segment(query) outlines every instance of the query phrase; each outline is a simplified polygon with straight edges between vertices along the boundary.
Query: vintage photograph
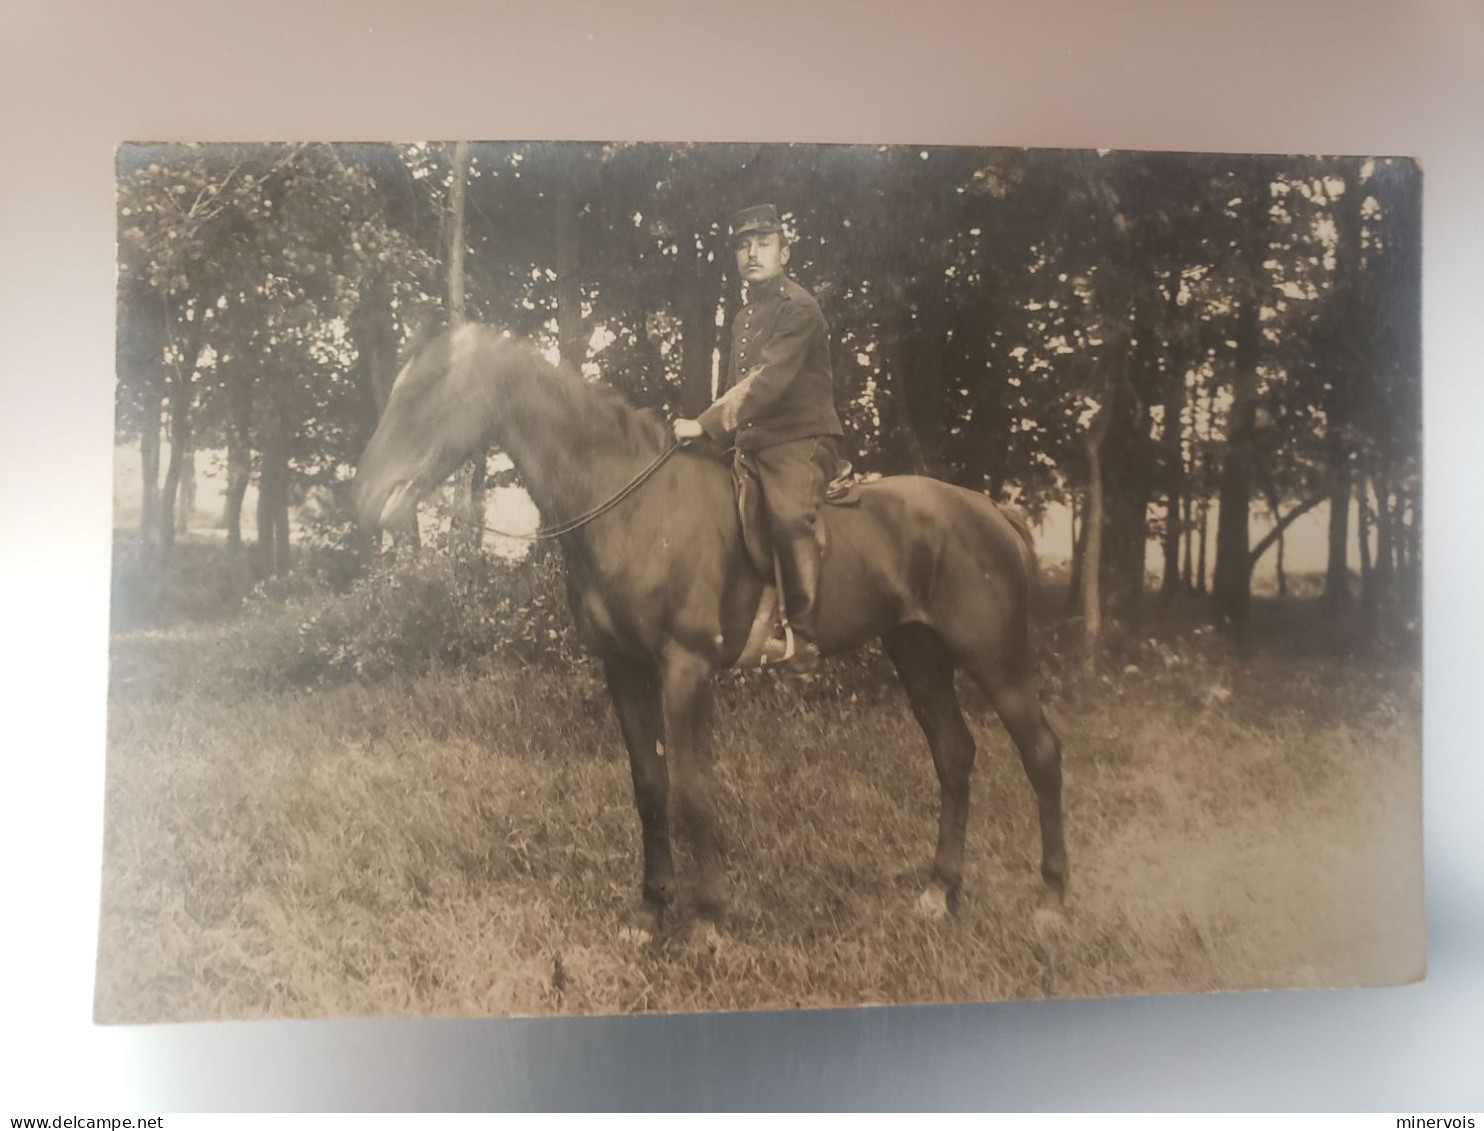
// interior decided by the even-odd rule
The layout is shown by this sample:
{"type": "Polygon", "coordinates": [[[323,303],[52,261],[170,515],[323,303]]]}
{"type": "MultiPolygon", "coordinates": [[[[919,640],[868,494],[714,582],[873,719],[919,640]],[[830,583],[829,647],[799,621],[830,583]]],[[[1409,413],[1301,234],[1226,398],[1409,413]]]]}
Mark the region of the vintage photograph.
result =
{"type": "Polygon", "coordinates": [[[127,144],[117,150],[118,313],[107,787],[95,1017],[109,1023],[304,1017],[545,1015],[774,1009],[1406,983],[1423,977],[1421,170],[1407,157],[1241,155],[880,145],[427,142],[378,144],[127,144]]]}

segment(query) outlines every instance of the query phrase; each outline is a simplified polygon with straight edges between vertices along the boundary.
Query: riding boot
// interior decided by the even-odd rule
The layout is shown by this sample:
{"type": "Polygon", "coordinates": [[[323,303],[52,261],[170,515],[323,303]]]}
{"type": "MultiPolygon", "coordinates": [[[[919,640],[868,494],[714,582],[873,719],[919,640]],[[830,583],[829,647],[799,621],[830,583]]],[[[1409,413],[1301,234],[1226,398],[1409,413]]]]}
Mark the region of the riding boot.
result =
{"type": "Polygon", "coordinates": [[[815,640],[815,617],[820,575],[820,548],[813,531],[790,539],[779,547],[784,587],[783,600],[794,639],[793,654],[780,665],[787,675],[804,676],[816,674],[820,665],[820,653],[815,640]]]}
{"type": "Polygon", "coordinates": [[[816,437],[774,445],[751,454],[762,490],[769,529],[775,550],[781,600],[793,638],[792,650],[779,666],[789,674],[808,675],[818,669],[819,655],[815,632],[816,609],[821,573],[821,546],[818,525],[826,485],[835,467],[836,446],[832,437],[816,437]]]}

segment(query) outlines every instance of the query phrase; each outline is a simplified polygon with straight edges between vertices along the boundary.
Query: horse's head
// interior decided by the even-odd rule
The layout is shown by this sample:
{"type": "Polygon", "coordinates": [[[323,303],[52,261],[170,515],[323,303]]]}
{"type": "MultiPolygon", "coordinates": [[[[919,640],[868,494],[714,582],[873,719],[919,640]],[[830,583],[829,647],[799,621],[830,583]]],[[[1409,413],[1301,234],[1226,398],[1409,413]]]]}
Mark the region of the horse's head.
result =
{"type": "Polygon", "coordinates": [[[439,335],[407,360],[395,382],[375,432],[360,461],[354,481],[354,499],[357,516],[364,527],[383,528],[406,522],[421,495],[438,486],[486,442],[492,417],[491,390],[482,383],[474,359],[482,344],[482,329],[467,325],[439,335]]]}

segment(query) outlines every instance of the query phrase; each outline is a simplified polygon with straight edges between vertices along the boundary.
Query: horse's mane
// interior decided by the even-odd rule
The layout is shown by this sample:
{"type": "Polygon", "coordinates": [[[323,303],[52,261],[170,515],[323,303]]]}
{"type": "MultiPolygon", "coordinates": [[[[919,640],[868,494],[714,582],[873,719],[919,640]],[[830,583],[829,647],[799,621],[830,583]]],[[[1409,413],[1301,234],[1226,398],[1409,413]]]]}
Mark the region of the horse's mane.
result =
{"type": "Polygon", "coordinates": [[[579,411],[586,411],[593,426],[634,446],[653,447],[662,451],[672,439],[670,430],[656,411],[635,406],[619,391],[602,379],[593,381],[578,374],[566,363],[558,367],[568,379],[559,384],[581,391],[572,400],[586,402],[579,411]]]}
{"type": "MultiPolygon", "coordinates": [[[[592,380],[579,373],[571,363],[563,361],[553,365],[528,342],[502,337],[502,342],[518,347],[525,363],[540,373],[542,392],[554,401],[562,416],[577,433],[594,437],[645,454],[658,455],[674,441],[671,429],[656,410],[637,407],[622,393],[602,379],[592,380]]],[[[715,454],[704,444],[694,449],[704,454],[715,454]]]]}

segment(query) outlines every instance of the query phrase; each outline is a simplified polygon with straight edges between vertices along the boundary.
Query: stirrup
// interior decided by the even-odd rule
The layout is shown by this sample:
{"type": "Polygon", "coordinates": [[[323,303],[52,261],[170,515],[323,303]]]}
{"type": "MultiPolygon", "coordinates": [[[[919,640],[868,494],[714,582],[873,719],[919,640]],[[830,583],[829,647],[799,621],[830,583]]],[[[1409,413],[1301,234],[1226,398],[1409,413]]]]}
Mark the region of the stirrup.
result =
{"type": "Polygon", "coordinates": [[[758,666],[765,668],[785,664],[794,657],[796,649],[796,640],[791,626],[784,621],[782,639],[775,635],[771,637],[764,643],[758,666]],[[783,646],[780,653],[779,645],[783,646]]]}

